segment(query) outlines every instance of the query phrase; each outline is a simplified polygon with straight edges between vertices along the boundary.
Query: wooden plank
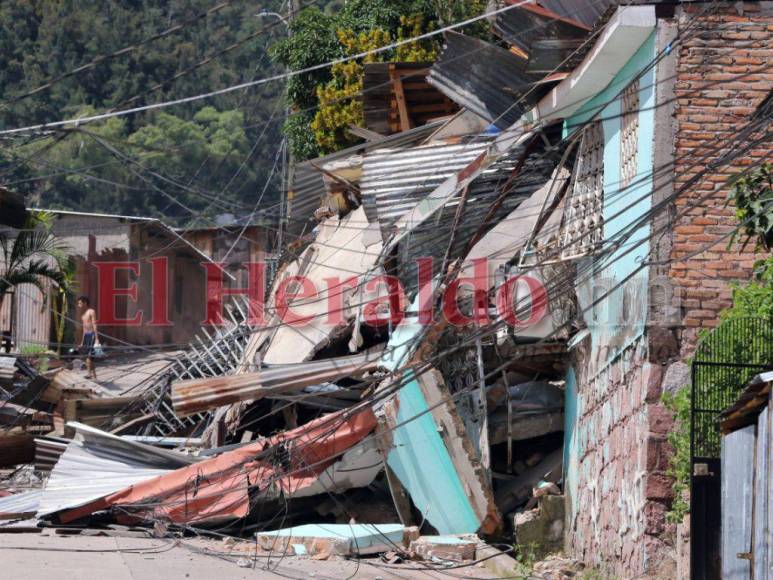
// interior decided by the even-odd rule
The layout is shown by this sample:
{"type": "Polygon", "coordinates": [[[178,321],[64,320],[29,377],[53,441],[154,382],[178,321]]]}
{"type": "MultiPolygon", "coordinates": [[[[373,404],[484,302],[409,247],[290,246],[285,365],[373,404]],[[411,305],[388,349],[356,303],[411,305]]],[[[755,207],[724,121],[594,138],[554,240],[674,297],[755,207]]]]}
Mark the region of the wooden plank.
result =
{"type": "Polygon", "coordinates": [[[26,433],[18,433],[20,434],[5,435],[0,437],[0,468],[6,468],[18,465],[30,463],[34,462],[34,453],[35,449],[34,436],[26,433]]]}
{"type": "Polygon", "coordinates": [[[397,103],[397,108],[399,112],[400,124],[401,131],[407,131],[412,128],[412,124],[409,115],[402,83],[402,77],[396,70],[393,64],[389,66],[390,78],[397,103]]]}

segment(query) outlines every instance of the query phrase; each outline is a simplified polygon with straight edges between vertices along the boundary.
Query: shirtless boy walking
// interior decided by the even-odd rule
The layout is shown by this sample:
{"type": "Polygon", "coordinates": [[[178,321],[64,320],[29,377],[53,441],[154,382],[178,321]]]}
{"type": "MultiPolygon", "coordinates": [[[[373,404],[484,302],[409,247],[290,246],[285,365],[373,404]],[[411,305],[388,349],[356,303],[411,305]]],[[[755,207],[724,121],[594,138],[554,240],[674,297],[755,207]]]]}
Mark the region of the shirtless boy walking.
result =
{"type": "Polygon", "coordinates": [[[79,348],[81,353],[85,352],[86,360],[87,378],[94,380],[97,379],[94,362],[94,348],[97,337],[96,315],[94,309],[90,307],[90,302],[87,296],[80,296],[77,301],[77,306],[81,310],[82,314],[81,318],[82,322],[82,336],[79,348]]]}

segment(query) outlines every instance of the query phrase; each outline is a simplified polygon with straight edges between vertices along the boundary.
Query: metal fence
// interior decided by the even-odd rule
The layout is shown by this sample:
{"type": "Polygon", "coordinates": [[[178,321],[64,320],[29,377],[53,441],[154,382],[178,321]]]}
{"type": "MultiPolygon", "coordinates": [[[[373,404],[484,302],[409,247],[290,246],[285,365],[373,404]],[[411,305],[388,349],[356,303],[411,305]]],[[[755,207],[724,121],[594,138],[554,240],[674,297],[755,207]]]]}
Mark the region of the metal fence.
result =
{"type": "Polygon", "coordinates": [[[733,403],[751,379],[757,374],[766,370],[773,361],[773,321],[760,318],[739,318],[725,321],[700,341],[692,363],[691,455],[694,461],[719,458],[721,449],[717,418],[720,412],[733,403]]]}

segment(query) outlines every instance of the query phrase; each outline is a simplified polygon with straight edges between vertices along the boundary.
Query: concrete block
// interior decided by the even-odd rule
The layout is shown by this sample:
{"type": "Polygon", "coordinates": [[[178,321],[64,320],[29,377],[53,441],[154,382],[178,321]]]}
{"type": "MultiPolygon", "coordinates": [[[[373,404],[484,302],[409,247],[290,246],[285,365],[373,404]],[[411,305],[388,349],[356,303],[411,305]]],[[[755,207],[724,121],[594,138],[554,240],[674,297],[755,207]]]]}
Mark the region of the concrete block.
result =
{"type": "Polygon", "coordinates": [[[442,535],[438,536],[422,536],[411,542],[409,549],[418,557],[425,560],[439,559],[460,562],[474,560],[478,542],[477,538],[449,535],[442,535]]]}
{"type": "Polygon", "coordinates": [[[319,554],[338,555],[342,556],[371,554],[406,548],[418,534],[417,528],[406,528],[399,524],[308,524],[278,530],[262,532],[256,535],[258,545],[265,550],[293,555],[307,554],[313,556],[319,554]]]}

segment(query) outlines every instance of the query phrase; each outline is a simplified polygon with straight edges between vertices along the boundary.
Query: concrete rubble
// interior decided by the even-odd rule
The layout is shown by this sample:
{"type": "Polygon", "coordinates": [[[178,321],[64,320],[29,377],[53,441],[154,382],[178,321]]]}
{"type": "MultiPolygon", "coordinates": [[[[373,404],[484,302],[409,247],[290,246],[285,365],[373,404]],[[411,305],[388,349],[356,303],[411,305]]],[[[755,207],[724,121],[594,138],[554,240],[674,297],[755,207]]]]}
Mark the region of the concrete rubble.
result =
{"type": "MultiPolygon", "coordinates": [[[[497,312],[484,334],[469,321],[497,310],[497,295],[508,290],[504,277],[526,273],[548,281],[549,271],[532,267],[536,255],[557,257],[557,239],[576,166],[576,150],[562,138],[561,101],[579,106],[564,77],[529,71],[516,52],[453,32],[437,65],[429,68],[429,84],[476,122],[436,119],[434,133],[379,149],[376,141],[346,157],[310,164],[321,173],[316,205],[293,200],[310,211],[297,219],[318,220],[304,248],[285,256],[268,291],[260,325],[249,317],[250,305],[235,298],[224,327],[202,329],[172,367],[165,367],[125,395],[111,392],[64,366],[54,371],[36,369],[21,355],[0,365],[0,468],[10,475],[33,464],[40,479],[22,485],[12,478],[0,482],[0,519],[27,521],[31,526],[103,529],[110,525],[133,526],[160,536],[223,534],[255,540],[262,552],[322,558],[394,553],[442,567],[485,558],[492,544],[541,544],[545,554],[562,549],[566,371],[573,299],[563,296],[567,309],[555,308],[557,301],[515,289],[514,317],[521,318],[541,309],[544,321],[524,330],[504,324],[505,316],[497,312]],[[461,278],[470,282],[452,301],[462,323],[419,320],[425,306],[440,306],[445,291],[461,278]],[[472,56],[456,54],[471,44],[491,57],[476,60],[476,77],[464,80],[472,56]],[[436,258],[420,283],[413,279],[416,255],[436,258]],[[505,87],[495,79],[502,67],[513,73],[505,87]],[[318,290],[309,293],[299,285],[301,276],[318,290]],[[384,506],[376,523],[368,506],[384,506]],[[287,310],[303,324],[286,323],[287,310]],[[483,274],[475,269],[479,260],[487,260],[483,274]],[[388,277],[405,289],[400,297],[388,277]]],[[[572,562],[553,560],[540,563],[541,578],[564,578],[580,571],[572,562]]],[[[566,27],[573,41],[591,34],[588,22],[566,27]]],[[[590,23],[603,27],[609,14],[590,23]]]]}

